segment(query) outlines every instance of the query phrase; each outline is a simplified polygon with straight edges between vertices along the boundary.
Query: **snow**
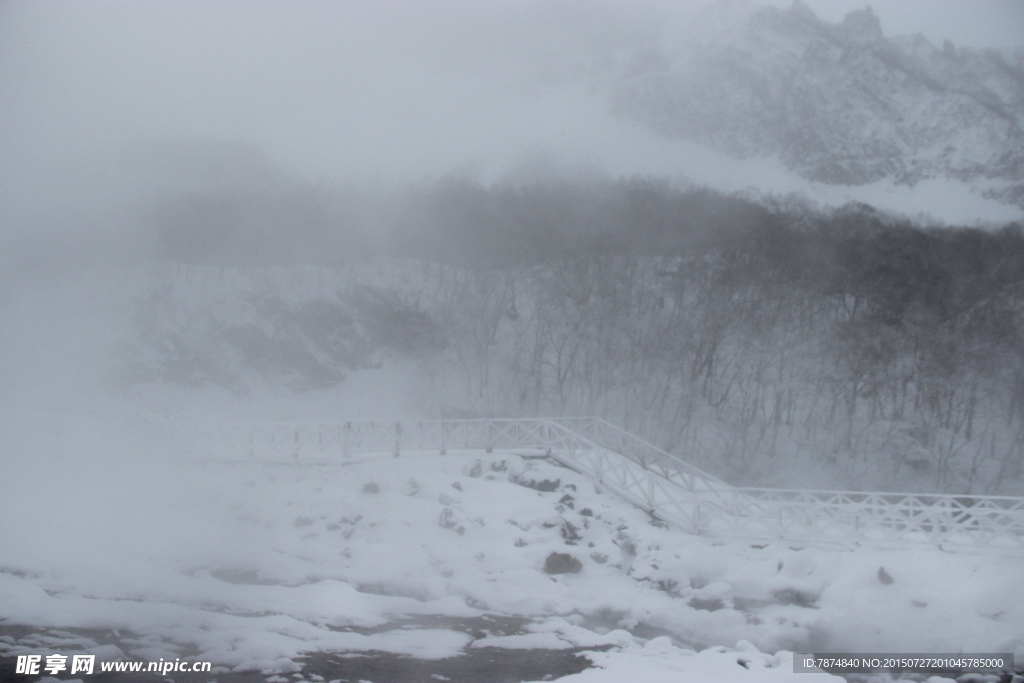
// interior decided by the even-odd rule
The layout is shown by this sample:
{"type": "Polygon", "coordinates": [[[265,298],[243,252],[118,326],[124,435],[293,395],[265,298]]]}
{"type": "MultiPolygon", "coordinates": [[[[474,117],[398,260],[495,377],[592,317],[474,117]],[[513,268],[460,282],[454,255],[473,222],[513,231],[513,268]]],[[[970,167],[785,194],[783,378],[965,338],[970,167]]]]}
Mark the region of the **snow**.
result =
{"type": "MultiPolygon", "coordinates": [[[[665,138],[637,123],[613,116],[586,96],[563,95],[556,110],[544,109],[532,131],[558,127],[560,132],[542,140],[524,140],[522,148],[543,150],[541,157],[551,173],[568,171],[579,174],[606,173],[612,177],[628,177],[638,174],[678,179],[685,184],[701,185],[726,193],[744,193],[757,198],[794,197],[822,208],[836,208],[852,202],[868,204],[882,211],[917,219],[951,225],[1002,224],[1024,218],[1024,209],[989,197],[985,194],[1003,189],[1013,183],[981,179],[965,181],[950,177],[926,178],[912,185],[885,178],[865,185],[841,185],[809,180],[786,166],[777,155],[736,158],[705,144],[689,140],[665,138]],[[598,150],[592,143],[596,135],[603,141],[598,150]],[[567,160],[559,167],[551,159],[567,160]]],[[[500,164],[482,165],[480,177],[485,183],[506,179],[509,173],[499,170],[514,165],[511,158],[500,164]]]]}
{"type": "Polygon", "coordinates": [[[682,680],[694,683],[729,680],[742,681],[766,681],[799,680],[814,683],[844,680],[825,673],[793,673],[792,653],[786,652],[770,655],[739,648],[732,650],[723,647],[709,648],[698,653],[678,651],[666,638],[656,638],[641,646],[614,653],[592,653],[587,656],[599,667],[558,679],[567,683],[616,683],[627,680],[645,681],[645,683],[676,683],[682,680]]]}
{"type": "MultiPolygon", "coordinates": [[[[154,659],[189,655],[232,669],[284,674],[301,670],[304,653],[381,651],[428,660],[455,657],[480,648],[568,650],[583,647],[595,668],[563,678],[568,681],[671,680],[828,680],[827,675],[792,673],[793,651],[967,651],[1024,653],[1024,575],[1016,558],[952,554],[929,548],[837,551],[717,542],[654,525],[646,514],[612,497],[581,475],[549,462],[506,452],[462,452],[367,457],[337,464],[155,463],[136,469],[119,462],[116,486],[64,463],[40,462],[21,470],[17,490],[5,480],[3,513],[23,511],[0,526],[0,601],[4,626],[72,630],[63,643],[107,658],[154,659]],[[579,574],[547,575],[542,566],[551,552],[568,553],[584,564],[579,574]],[[511,480],[560,480],[559,490],[544,493],[511,480]],[[124,632],[117,644],[103,643],[97,632],[124,632]],[[887,586],[877,580],[880,566],[895,579],[887,586]],[[88,485],[75,489],[64,478],[88,485]]],[[[0,639],[0,655],[51,651],[61,643],[36,641],[0,639]]]]}

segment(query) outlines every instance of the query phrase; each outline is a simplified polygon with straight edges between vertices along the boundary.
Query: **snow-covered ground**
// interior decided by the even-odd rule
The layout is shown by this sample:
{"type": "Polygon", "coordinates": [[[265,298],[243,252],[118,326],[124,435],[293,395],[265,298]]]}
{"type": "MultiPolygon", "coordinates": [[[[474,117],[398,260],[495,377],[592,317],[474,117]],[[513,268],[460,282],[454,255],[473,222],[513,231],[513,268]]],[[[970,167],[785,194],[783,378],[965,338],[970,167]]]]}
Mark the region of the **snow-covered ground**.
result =
{"type": "MultiPolygon", "coordinates": [[[[823,674],[793,674],[792,652],[1014,652],[1024,658],[1024,577],[1019,558],[950,554],[934,549],[836,551],[714,542],[666,528],[571,470],[512,453],[468,451],[359,458],[339,464],[179,463],[92,459],[90,466],[55,460],[24,463],[7,471],[0,514],[0,655],[93,651],[102,657],[152,661],[189,657],[252,675],[313,675],[309,658],[328,653],[390,653],[436,663],[470,657],[482,648],[582,651],[593,667],[560,681],[832,680],[823,674]],[[567,554],[581,563],[576,573],[546,573],[551,553],[567,554]],[[881,567],[893,582],[879,580],[881,567]]],[[[334,678],[347,679],[343,658],[334,678]]]]}

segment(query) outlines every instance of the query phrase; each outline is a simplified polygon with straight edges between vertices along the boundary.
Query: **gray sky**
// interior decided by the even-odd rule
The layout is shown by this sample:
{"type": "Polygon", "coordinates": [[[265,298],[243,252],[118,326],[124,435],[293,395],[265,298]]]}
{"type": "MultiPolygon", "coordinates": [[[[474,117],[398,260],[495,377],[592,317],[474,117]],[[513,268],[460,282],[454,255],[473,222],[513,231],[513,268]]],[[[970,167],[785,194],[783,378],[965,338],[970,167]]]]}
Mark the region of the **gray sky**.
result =
{"type": "MultiPolygon", "coordinates": [[[[133,187],[160,182],[124,171],[118,156],[126,146],[154,140],[224,141],[263,150],[286,170],[310,178],[408,179],[460,169],[508,167],[555,150],[572,164],[605,163],[633,154],[624,168],[657,156],[633,128],[610,121],[579,93],[563,87],[572,77],[573,57],[628,41],[628,32],[645,30],[613,18],[643,16],[640,3],[612,0],[603,3],[555,1],[448,2],[246,2],[242,0],[96,0],[8,0],[0,5],[0,189],[0,211],[16,217],[34,195],[57,215],[62,205],[73,206],[76,223],[87,225],[113,195],[128,196],[133,187]]],[[[1023,43],[1024,0],[892,0],[872,3],[887,35],[921,32],[938,44],[947,36],[959,45],[998,46],[1023,43]]],[[[845,0],[806,0],[824,20],[835,21],[864,3],[845,0]]],[[[679,9],[705,5],[704,0],[652,0],[650,4],[679,9]]],[[[788,8],[790,0],[767,0],[788,8]]]]}

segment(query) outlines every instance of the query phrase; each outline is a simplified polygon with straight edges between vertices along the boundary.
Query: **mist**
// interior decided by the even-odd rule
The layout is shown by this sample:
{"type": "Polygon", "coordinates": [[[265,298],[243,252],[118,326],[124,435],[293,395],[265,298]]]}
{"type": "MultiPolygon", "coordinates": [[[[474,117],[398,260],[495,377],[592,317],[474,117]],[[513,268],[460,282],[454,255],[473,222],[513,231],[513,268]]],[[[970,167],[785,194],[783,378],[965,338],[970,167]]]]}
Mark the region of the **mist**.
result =
{"type": "MultiPolygon", "coordinates": [[[[618,176],[650,174],[706,183],[725,191],[803,192],[832,206],[869,197],[902,213],[924,211],[952,188],[926,194],[870,188],[840,190],[802,179],[770,157],[739,161],[686,139],[666,138],[639,122],[614,113],[602,93],[622,68],[638,69],[645,51],[677,51],[706,39],[701,28],[722,12],[698,2],[678,6],[561,3],[425,4],[318,3],[245,5],[229,2],[53,3],[10,2],[2,7],[0,81],[7,95],[0,109],[5,235],[51,231],[68,239],[120,230],[110,242],[140,240],[137,212],[156,196],[205,183],[212,187],[264,186],[272,173],[306,183],[389,186],[456,173],[487,183],[540,166],[572,172],[583,170],[618,176]]],[[[960,202],[942,208],[941,221],[1011,220],[1020,214],[981,197],[965,195],[960,202]]],[[[747,15],[753,6],[736,2],[729,13],[747,15]]]]}
{"type": "Polygon", "coordinates": [[[947,5],[926,23],[900,3],[880,3],[877,12],[844,2],[373,2],[115,1],[91,2],[0,2],[0,637],[0,662],[34,651],[33,629],[84,650],[167,660],[199,652],[243,677],[335,670],[309,653],[370,652],[452,663],[505,647],[564,652],[564,661],[531,675],[572,674],[585,647],[626,654],[646,647],[679,658],[718,646],[761,649],[770,668],[811,647],[1022,651],[1024,603],[992,596],[1021,595],[1019,570],[1001,554],[951,555],[943,548],[851,546],[843,556],[812,542],[716,540],[678,530],[583,474],[526,447],[401,453],[402,421],[597,417],[733,486],[913,492],[961,505],[1024,492],[1024,134],[1024,52],[990,27],[1020,13],[994,1],[970,27],[947,5]],[[351,458],[328,434],[347,421],[387,421],[388,450],[351,458]],[[262,461],[252,426],[285,425],[285,447],[262,461]],[[299,425],[323,424],[315,457],[301,450],[299,425]],[[583,573],[548,571],[555,550],[574,556],[583,573]],[[250,449],[241,457],[209,436],[224,428],[250,449]]]}

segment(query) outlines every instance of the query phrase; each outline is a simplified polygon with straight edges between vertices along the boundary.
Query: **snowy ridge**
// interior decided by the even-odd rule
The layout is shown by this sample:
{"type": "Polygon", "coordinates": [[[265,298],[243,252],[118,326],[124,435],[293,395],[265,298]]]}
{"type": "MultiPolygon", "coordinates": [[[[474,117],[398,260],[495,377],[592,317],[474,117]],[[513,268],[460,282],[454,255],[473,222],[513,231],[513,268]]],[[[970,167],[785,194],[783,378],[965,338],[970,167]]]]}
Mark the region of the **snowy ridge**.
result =
{"type": "Polygon", "coordinates": [[[736,488],[599,418],[561,419],[491,419],[228,425],[186,428],[189,453],[208,453],[219,459],[234,457],[307,460],[309,456],[338,455],[347,460],[354,453],[433,451],[443,454],[449,449],[525,449],[541,453],[589,477],[624,500],[683,531],[712,537],[842,546],[875,545],[894,548],[916,543],[935,544],[945,549],[978,550],[1024,555],[1024,498],[1001,496],[974,496],[736,488]]]}
{"type": "Polygon", "coordinates": [[[834,185],[862,185],[886,179],[911,186],[925,179],[946,178],[969,182],[999,181],[985,193],[1019,205],[1024,199],[1024,53],[1017,51],[976,51],[947,44],[938,49],[922,36],[888,38],[870,8],[851,12],[841,24],[831,24],[819,19],[799,0],[787,11],[744,3],[723,3],[695,16],[688,25],[661,29],[659,38],[622,56],[608,87],[613,110],[667,137],[706,145],[737,158],[775,158],[802,177],[834,185]]]}

